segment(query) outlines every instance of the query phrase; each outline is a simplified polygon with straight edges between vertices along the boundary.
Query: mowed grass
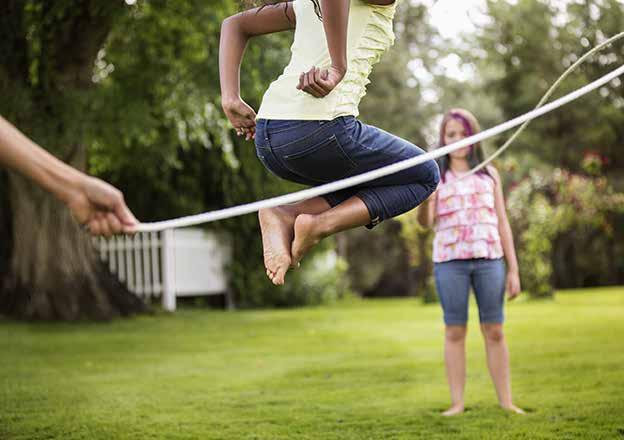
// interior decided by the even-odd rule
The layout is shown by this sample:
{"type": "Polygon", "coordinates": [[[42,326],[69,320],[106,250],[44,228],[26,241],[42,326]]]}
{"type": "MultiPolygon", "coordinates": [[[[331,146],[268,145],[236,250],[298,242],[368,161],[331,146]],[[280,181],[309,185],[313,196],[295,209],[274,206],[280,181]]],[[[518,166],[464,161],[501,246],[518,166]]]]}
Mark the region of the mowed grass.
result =
{"type": "Polygon", "coordinates": [[[473,303],[468,342],[467,412],[457,418],[443,418],[439,414],[449,403],[443,360],[443,328],[438,305],[424,306],[416,299],[353,301],[330,306],[293,310],[224,312],[201,310],[182,310],[173,315],[147,316],[104,324],[34,324],[0,321],[0,439],[191,439],[391,439],[436,438],[624,439],[624,288],[559,292],[554,301],[535,302],[523,300],[508,305],[506,331],[512,357],[512,376],[516,403],[530,412],[525,416],[511,415],[499,409],[485,363],[484,350],[473,303]]]}

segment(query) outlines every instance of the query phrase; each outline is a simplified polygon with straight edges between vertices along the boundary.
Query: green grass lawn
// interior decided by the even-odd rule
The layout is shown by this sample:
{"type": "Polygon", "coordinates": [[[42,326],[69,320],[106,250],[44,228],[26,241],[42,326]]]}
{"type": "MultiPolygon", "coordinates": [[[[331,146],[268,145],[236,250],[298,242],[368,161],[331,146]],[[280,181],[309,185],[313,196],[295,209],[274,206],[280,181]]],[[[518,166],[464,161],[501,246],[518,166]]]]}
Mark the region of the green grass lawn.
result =
{"type": "Polygon", "coordinates": [[[350,302],[331,306],[293,310],[229,312],[183,310],[173,315],[150,316],[104,324],[30,324],[0,321],[0,438],[18,439],[123,439],[182,438],[219,439],[328,439],[497,438],[624,439],[624,288],[560,292],[555,301],[537,302],[521,301],[508,305],[506,332],[511,350],[513,385],[516,403],[530,412],[525,416],[511,415],[498,408],[487,370],[474,305],[471,311],[468,351],[467,413],[449,420],[438,415],[449,403],[443,363],[443,328],[438,305],[424,306],[416,299],[350,302]]]}

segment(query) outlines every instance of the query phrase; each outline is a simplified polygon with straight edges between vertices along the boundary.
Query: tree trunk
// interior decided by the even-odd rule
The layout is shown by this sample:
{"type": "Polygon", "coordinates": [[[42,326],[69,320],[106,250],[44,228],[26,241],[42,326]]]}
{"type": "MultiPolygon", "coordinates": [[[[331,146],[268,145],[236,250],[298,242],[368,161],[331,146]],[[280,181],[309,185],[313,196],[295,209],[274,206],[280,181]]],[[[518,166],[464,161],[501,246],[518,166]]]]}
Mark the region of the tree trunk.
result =
{"type": "Polygon", "coordinates": [[[12,242],[11,213],[8,190],[8,174],[5,170],[0,170],[0,292],[1,290],[1,281],[8,270],[9,259],[11,254],[12,242]]]}
{"type": "Polygon", "coordinates": [[[13,244],[8,274],[5,275],[4,284],[0,298],[0,311],[7,315],[23,319],[52,320],[75,320],[84,318],[102,320],[139,312],[144,309],[143,303],[119,282],[98,259],[89,236],[79,228],[65,207],[19,176],[11,175],[10,179],[12,215],[13,244]]]}
{"type": "MultiPolygon", "coordinates": [[[[0,111],[12,116],[12,120],[28,135],[37,134],[36,140],[46,147],[61,152],[65,161],[80,157],[79,168],[84,168],[84,134],[94,118],[90,118],[88,92],[95,59],[116,17],[123,12],[123,1],[101,2],[85,0],[78,2],[35,2],[29,20],[36,23],[34,35],[26,39],[24,2],[9,0],[0,9],[0,13],[5,9],[12,13],[3,17],[4,28],[0,30],[0,54],[9,57],[8,66],[0,65],[0,95],[11,97],[1,106],[0,111]],[[29,67],[37,66],[36,75],[29,67]]],[[[99,260],[89,236],[78,227],[65,207],[22,177],[9,174],[11,244],[8,267],[0,268],[0,313],[16,318],[46,320],[109,319],[141,312],[145,309],[144,304],[118,281],[99,260]]]]}

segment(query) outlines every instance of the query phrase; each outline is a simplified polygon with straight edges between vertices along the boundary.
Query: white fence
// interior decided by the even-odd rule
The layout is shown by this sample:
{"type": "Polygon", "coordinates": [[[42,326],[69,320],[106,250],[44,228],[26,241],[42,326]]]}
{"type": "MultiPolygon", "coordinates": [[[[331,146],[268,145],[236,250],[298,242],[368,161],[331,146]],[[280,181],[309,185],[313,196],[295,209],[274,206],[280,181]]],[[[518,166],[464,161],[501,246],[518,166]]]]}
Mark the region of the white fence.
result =
{"type": "Polygon", "coordinates": [[[109,239],[100,238],[94,241],[103,261],[107,262],[110,270],[134,293],[145,300],[160,296],[164,310],[172,311],[176,310],[176,297],[224,294],[228,308],[233,306],[228,287],[225,266],[230,258],[230,248],[225,237],[211,232],[196,228],[174,230],[167,230],[163,232],[138,233],[133,236],[114,237],[109,239]]]}

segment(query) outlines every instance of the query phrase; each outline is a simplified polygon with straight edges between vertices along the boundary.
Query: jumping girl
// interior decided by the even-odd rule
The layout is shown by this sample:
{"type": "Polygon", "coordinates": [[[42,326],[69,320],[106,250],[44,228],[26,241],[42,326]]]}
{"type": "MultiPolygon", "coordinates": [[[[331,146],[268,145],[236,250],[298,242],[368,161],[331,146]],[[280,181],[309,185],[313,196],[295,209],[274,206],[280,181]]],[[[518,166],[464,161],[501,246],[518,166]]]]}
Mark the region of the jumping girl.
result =
{"type": "MultiPolygon", "coordinates": [[[[466,368],[465,343],[467,329],[469,288],[473,288],[478,305],[481,328],[485,341],[488,367],[497,392],[499,403],[503,408],[518,413],[524,412],[512,403],[508,349],[503,332],[503,307],[505,289],[511,301],[521,292],[512,232],[507,218],[500,177],[495,167],[489,166],[477,173],[458,180],[483,160],[483,154],[479,143],[458,150],[440,158],[439,163],[442,180],[439,189],[419,210],[419,222],[426,226],[436,225],[433,249],[434,273],[437,290],[443,310],[446,327],[445,336],[445,364],[453,404],[443,415],[455,415],[464,411],[464,395],[466,368]]],[[[440,146],[448,145],[477,133],[480,129],[476,118],[465,109],[453,109],[443,117],[440,132],[440,146]]]]}
{"type": "MultiPolygon", "coordinates": [[[[407,141],[358,120],[358,105],[363,96],[373,66],[394,41],[392,24],[396,6],[393,0],[293,0],[252,9],[227,18],[223,23],[220,46],[220,73],[223,109],[239,135],[255,139],[258,158],[269,171],[284,179],[313,186],[352,176],[419,155],[425,152],[407,141]],[[240,64],[247,43],[250,37],[295,29],[290,63],[265,93],[258,114],[244,102],[239,93],[240,64]]],[[[436,161],[429,161],[410,169],[354,187],[294,204],[259,211],[259,219],[262,233],[264,260],[267,275],[274,284],[281,285],[289,267],[296,266],[305,254],[322,239],[335,233],[359,226],[373,227],[382,221],[410,210],[424,201],[437,188],[439,173],[436,161]]]]}

